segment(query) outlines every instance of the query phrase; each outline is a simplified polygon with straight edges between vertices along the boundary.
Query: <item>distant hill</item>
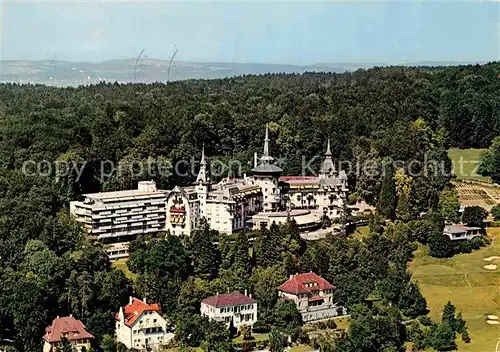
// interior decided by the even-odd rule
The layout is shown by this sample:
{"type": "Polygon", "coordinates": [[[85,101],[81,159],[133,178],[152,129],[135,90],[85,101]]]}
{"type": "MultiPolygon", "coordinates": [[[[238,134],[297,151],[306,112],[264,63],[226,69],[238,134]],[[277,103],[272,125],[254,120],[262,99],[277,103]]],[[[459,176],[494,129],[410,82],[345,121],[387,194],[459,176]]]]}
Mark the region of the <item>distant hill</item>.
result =
{"type": "Polygon", "coordinates": [[[229,63],[209,62],[203,63],[179,61],[173,61],[169,72],[169,60],[141,59],[136,64],[136,59],[125,59],[123,60],[114,60],[95,63],[89,62],[71,62],[50,60],[38,61],[2,61],[0,65],[0,81],[5,82],[32,83],[40,83],[59,86],[75,86],[83,84],[93,84],[103,81],[112,82],[117,81],[122,83],[129,82],[162,82],[192,79],[212,79],[251,74],[282,73],[300,73],[311,71],[335,72],[339,73],[347,71],[341,67],[314,65],[295,65],[273,64],[243,63],[229,63]]]}
{"type": "MultiPolygon", "coordinates": [[[[129,82],[162,82],[192,79],[212,79],[251,74],[256,75],[270,73],[302,73],[310,71],[339,73],[377,66],[390,66],[386,63],[352,62],[319,63],[310,65],[265,64],[255,63],[194,62],[182,61],[173,61],[169,72],[169,60],[147,59],[125,59],[99,62],[72,62],[52,60],[30,61],[21,60],[9,61],[0,61],[0,82],[37,83],[58,86],[74,86],[99,83],[103,81],[124,83],[129,82]]],[[[410,66],[446,66],[464,64],[471,64],[464,62],[415,62],[401,65],[410,66]]]]}

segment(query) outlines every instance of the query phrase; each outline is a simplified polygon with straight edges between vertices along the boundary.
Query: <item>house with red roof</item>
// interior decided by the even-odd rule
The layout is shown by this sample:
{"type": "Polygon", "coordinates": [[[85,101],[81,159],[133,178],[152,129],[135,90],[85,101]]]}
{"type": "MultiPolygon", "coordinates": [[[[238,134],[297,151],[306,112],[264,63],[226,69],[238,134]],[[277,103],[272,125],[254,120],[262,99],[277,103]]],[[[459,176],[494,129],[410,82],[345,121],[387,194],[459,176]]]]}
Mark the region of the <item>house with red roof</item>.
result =
{"type": "Polygon", "coordinates": [[[115,315],[116,324],[115,335],[117,342],[123,343],[126,347],[141,350],[148,348],[154,350],[158,350],[161,345],[167,343],[174,337],[173,333],[167,331],[168,322],[162,315],[161,306],[157,303],[148,304],[145,299],[141,300],[130,296],[128,304],[120,308],[119,312],[115,315]]]}
{"type": "Polygon", "coordinates": [[[257,320],[257,301],[248,296],[246,290],[244,294],[235,291],[235,292],[224,294],[218,294],[202,300],[200,311],[201,315],[209,318],[209,319],[225,323],[228,327],[232,324],[236,329],[243,325],[252,326],[257,320]]]}
{"type": "Polygon", "coordinates": [[[83,323],[71,315],[66,317],[60,317],[58,316],[53,320],[51,325],[45,329],[45,333],[43,337],[44,343],[43,352],[51,352],[55,350],[63,337],[65,337],[74,347],[78,351],[82,351],[83,346],[87,351],[90,346],[90,343],[95,337],[87,331],[83,323]]]}
{"type": "Polygon", "coordinates": [[[313,272],[291,275],[289,279],[279,287],[279,297],[293,301],[296,305],[298,310],[301,313],[303,322],[310,322],[346,314],[346,310],[335,303],[333,295],[335,287],[323,278],[313,272]]]}

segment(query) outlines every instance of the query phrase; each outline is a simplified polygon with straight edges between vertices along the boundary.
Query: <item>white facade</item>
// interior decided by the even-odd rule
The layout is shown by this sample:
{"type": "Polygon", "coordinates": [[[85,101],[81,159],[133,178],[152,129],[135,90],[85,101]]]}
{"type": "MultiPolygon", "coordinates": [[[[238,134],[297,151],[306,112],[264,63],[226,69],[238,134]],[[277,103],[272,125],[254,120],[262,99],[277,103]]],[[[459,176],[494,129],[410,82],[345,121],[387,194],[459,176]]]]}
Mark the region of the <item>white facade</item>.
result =
{"type": "Polygon", "coordinates": [[[452,241],[463,240],[469,240],[475,237],[481,236],[481,227],[470,227],[462,225],[447,225],[443,231],[443,235],[448,236],[452,241]]]}
{"type": "Polygon", "coordinates": [[[92,235],[96,236],[105,245],[110,259],[115,259],[128,256],[127,245],[138,234],[148,233],[153,234],[165,231],[165,200],[168,192],[157,190],[154,181],[140,181],[136,190],[96,193],[83,195],[85,200],[70,202],[70,212],[75,216],[76,220],[84,224],[84,228],[92,235]]]}
{"type": "Polygon", "coordinates": [[[252,326],[257,320],[257,302],[250,297],[237,292],[232,293],[217,295],[206,299],[201,302],[200,314],[212,320],[225,323],[229,328],[231,325],[237,329],[243,325],[252,326]]]}
{"type": "Polygon", "coordinates": [[[129,304],[124,307],[120,307],[120,311],[116,316],[115,336],[117,341],[123,343],[128,349],[132,348],[142,350],[148,347],[155,351],[159,349],[160,345],[168,343],[174,337],[173,333],[167,332],[167,320],[161,315],[161,311],[157,304],[147,304],[144,299],[142,301],[135,298],[131,298],[129,304]]]}

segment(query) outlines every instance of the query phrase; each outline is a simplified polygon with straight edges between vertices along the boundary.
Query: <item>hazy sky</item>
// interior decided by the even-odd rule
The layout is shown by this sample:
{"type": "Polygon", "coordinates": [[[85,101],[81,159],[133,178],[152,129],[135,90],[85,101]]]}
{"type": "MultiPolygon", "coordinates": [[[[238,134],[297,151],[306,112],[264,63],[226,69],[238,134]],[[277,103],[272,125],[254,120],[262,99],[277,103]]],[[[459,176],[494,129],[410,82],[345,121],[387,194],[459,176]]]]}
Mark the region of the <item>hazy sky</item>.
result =
{"type": "Polygon", "coordinates": [[[398,63],[421,61],[476,61],[497,60],[500,55],[499,34],[500,29],[499,2],[433,2],[427,1],[369,2],[242,2],[207,2],[203,1],[179,2],[166,1],[136,2],[99,1],[17,2],[3,0],[1,24],[2,37],[0,54],[3,60],[20,59],[50,59],[78,61],[95,61],[136,57],[144,47],[146,57],[168,59],[177,47],[177,60],[306,64],[322,62],[365,62],[398,63]]]}

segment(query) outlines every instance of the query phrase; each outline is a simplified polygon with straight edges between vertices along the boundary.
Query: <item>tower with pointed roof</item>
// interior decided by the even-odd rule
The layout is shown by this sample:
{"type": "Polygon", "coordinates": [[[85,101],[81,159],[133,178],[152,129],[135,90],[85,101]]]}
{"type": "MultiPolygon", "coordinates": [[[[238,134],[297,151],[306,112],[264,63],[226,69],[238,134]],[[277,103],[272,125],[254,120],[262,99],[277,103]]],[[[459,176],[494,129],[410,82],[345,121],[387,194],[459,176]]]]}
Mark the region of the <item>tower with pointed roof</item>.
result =
{"type": "Polygon", "coordinates": [[[257,183],[261,185],[263,196],[263,208],[264,212],[277,210],[280,203],[280,194],[278,186],[278,180],[283,170],[279,167],[273,164],[274,158],[270,155],[269,148],[269,125],[266,123],[266,127],[263,153],[259,160],[258,165],[252,169],[253,175],[257,183]]]}
{"type": "Polygon", "coordinates": [[[328,139],[327,148],[325,155],[325,158],[321,166],[319,174],[320,178],[325,178],[329,176],[336,175],[337,172],[333,161],[332,156],[330,144],[330,139],[328,139]]]}
{"type": "Polygon", "coordinates": [[[206,184],[207,182],[207,173],[206,169],[207,163],[205,157],[204,145],[203,143],[202,152],[200,163],[200,169],[198,175],[197,174],[196,184],[201,184],[199,183],[206,184]]]}
{"type": "MultiPolygon", "coordinates": [[[[199,172],[197,176],[195,189],[199,203],[199,210],[201,218],[206,216],[206,209],[208,194],[210,190],[209,187],[209,181],[207,173],[207,163],[205,155],[204,145],[203,143],[202,149],[202,153],[200,163],[200,168],[199,172]]],[[[197,226],[197,224],[194,225],[197,226]]]]}

